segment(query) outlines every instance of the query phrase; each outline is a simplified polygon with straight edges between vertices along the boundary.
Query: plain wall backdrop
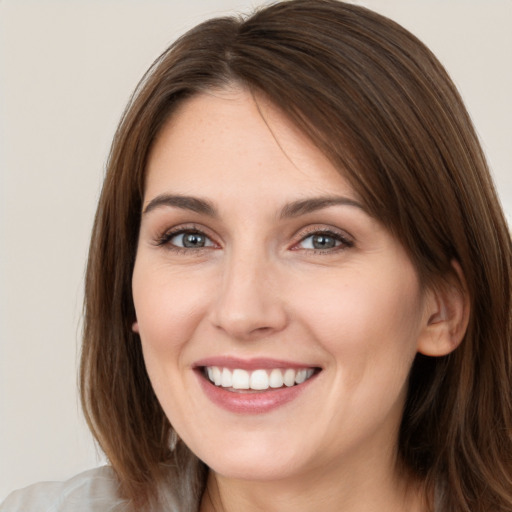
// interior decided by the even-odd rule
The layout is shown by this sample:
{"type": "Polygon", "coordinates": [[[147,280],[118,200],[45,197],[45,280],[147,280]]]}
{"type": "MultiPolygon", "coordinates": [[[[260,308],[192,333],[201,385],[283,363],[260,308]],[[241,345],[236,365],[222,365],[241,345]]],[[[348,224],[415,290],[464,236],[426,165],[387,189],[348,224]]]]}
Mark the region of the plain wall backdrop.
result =
{"type": "MultiPolygon", "coordinates": [[[[0,502],[9,491],[35,481],[63,479],[102,462],[81,415],[76,389],[84,270],[89,236],[110,142],[120,115],[136,83],[155,58],[181,33],[204,19],[234,11],[247,12],[264,2],[241,0],[0,0],[0,502]]],[[[358,2],[395,19],[422,39],[439,57],[461,90],[488,157],[506,213],[512,217],[512,0],[363,0],[358,2]]]]}

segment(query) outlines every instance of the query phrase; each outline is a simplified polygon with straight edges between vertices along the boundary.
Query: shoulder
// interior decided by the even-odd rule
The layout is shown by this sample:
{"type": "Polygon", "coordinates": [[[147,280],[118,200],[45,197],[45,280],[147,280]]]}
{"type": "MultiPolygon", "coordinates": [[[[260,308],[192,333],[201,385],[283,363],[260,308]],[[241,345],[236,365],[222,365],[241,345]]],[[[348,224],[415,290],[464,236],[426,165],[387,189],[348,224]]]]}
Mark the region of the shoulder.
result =
{"type": "Polygon", "coordinates": [[[118,482],[112,469],[106,465],[79,474],[65,482],[41,482],[13,492],[0,505],[0,512],[122,512],[126,503],[118,497],[118,482]]]}

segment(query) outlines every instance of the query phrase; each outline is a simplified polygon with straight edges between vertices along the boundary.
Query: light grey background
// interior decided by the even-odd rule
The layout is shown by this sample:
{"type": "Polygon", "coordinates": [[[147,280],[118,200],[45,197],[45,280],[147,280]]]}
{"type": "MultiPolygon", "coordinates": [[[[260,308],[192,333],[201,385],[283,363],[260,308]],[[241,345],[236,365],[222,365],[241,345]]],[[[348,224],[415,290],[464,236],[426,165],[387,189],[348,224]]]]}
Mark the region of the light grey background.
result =
{"type": "MultiPolygon", "coordinates": [[[[128,97],[145,69],[174,38],[203,19],[233,10],[244,12],[263,2],[243,0],[81,0],[0,0],[0,502],[9,490],[40,480],[64,479],[101,462],[79,411],[76,388],[83,278],[88,239],[111,138],[128,97]]],[[[512,215],[512,0],[368,0],[358,2],[392,17],[424,40],[445,64],[460,89],[473,118],[492,167],[505,210],[512,215]]]]}

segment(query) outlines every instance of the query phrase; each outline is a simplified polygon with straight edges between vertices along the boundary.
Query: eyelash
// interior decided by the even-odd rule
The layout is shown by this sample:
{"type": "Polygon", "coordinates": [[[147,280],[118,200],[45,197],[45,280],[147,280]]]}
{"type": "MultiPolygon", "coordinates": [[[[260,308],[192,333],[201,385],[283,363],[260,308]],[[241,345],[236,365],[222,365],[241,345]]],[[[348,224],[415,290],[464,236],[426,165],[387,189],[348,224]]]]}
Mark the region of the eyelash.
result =
{"type": "MultiPolygon", "coordinates": [[[[201,229],[195,226],[190,226],[186,227],[181,227],[167,231],[158,237],[155,244],[160,247],[166,247],[170,250],[177,253],[189,253],[193,251],[196,254],[202,251],[207,250],[216,245],[206,233],[201,229]],[[212,242],[212,245],[203,247],[182,247],[169,243],[173,238],[185,234],[195,234],[203,236],[212,242]]],[[[291,250],[296,251],[304,250],[310,253],[317,254],[328,254],[344,250],[354,246],[354,242],[347,236],[341,233],[328,229],[310,228],[302,233],[299,241],[294,244],[291,250]],[[324,236],[333,239],[338,244],[331,248],[325,249],[302,249],[297,246],[313,236],[324,236]]]]}
{"type": "Polygon", "coordinates": [[[346,235],[336,231],[332,230],[312,227],[307,229],[305,232],[301,233],[301,237],[291,250],[305,250],[314,254],[330,254],[345,250],[354,246],[354,242],[346,235]],[[339,243],[335,247],[326,249],[308,249],[294,248],[313,236],[323,236],[334,239],[335,243],[339,243]]]}
{"type": "Polygon", "coordinates": [[[195,234],[203,236],[208,240],[212,239],[201,229],[192,225],[193,226],[179,227],[165,232],[157,238],[156,245],[160,247],[165,247],[174,252],[179,253],[189,253],[192,251],[197,252],[208,249],[211,246],[192,248],[182,247],[172,244],[171,241],[174,237],[184,234],[195,234]]]}

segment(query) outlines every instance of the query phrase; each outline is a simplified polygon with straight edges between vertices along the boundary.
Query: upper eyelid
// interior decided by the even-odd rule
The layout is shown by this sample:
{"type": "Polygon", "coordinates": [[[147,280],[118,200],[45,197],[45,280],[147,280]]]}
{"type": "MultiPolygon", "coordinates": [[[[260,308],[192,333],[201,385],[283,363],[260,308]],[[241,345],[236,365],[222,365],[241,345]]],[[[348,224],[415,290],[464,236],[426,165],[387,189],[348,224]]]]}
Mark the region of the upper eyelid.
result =
{"type": "Polygon", "coordinates": [[[299,241],[312,235],[317,234],[328,233],[341,238],[348,241],[354,242],[355,238],[346,230],[329,225],[312,225],[298,230],[294,238],[297,237],[299,241]]]}
{"type": "Polygon", "coordinates": [[[195,232],[204,234],[206,236],[210,237],[211,230],[206,227],[196,223],[187,223],[183,224],[179,224],[175,226],[168,228],[162,230],[161,232],[162,236],[167,234],[170,235],[176,235],[185,232],[195,232]]]}

